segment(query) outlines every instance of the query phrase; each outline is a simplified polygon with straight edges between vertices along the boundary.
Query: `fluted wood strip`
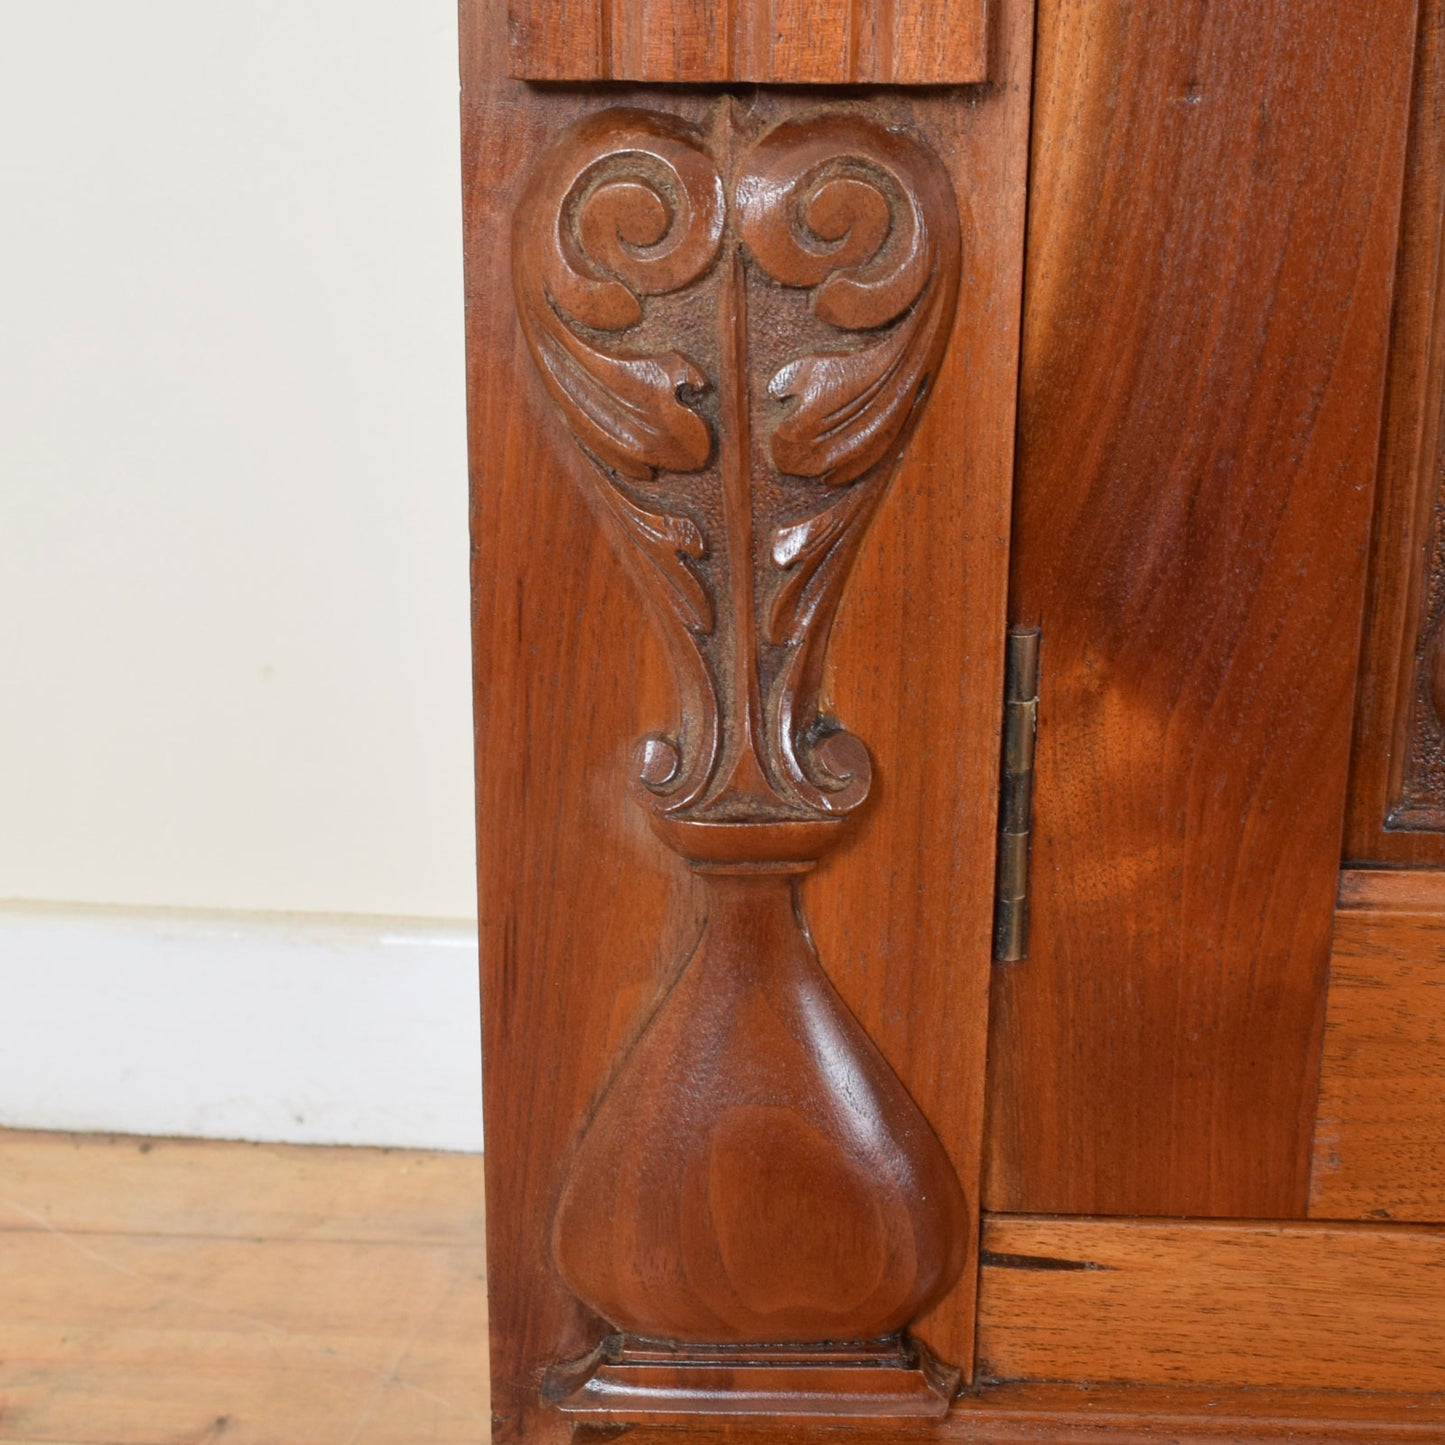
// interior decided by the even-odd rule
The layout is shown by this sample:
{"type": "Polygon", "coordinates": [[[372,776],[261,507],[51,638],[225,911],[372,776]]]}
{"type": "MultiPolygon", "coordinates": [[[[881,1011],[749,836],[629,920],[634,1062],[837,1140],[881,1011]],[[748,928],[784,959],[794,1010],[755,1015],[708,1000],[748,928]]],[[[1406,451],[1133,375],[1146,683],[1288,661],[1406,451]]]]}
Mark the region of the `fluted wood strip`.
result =
{"type": "Polygon", "coordinates": [[[715,83],[746,81],[797,84],[959,84],[980,82],[987,77],[988,0],[511,0],[511,72],[520,79],[577,81],[622,80],[669,83],[715,83]]]}

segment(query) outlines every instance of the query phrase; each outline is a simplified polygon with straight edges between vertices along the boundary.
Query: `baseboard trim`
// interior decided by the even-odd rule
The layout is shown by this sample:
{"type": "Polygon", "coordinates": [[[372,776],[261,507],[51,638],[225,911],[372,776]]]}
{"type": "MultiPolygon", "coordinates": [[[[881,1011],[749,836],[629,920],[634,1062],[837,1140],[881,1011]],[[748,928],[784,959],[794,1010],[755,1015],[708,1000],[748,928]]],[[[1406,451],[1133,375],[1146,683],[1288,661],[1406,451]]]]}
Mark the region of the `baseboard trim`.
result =
{"type": "Polygon", "coordinates": [[[4,997],[5,1045],[0,1050],[0,1126],[316,1144],[374,1145],[472,1152],[482,1148],[475,927],[452,921],[0,904],[0,993],[4,997]]]}

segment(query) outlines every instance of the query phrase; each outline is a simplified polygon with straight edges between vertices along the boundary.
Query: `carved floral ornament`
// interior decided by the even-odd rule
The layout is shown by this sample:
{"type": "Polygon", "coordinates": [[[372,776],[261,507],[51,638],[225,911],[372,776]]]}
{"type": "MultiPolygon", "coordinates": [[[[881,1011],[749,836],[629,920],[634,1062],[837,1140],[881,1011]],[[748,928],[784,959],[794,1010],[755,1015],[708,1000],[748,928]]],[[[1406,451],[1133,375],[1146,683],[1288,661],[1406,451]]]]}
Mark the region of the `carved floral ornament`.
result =
{"type": "Polygon", "coordinates": [[[675,736],[651,736],[639,748],[640,778],[657,812],[698,818],[811,817],[848,813],[867,797],[871,770],[865,747],[817,709],[823,657],[849,568],[919,415],[948,340],[959,286],[960,243],[957,201],[938,158],[912,135],[858,111],[815,114],[779,123],[729,163],[734,125],[726,108],[722,143],[667,113],[619,108],[584,118],[558,140],[534,176],[515,218],[513,271],[523,329],[547,389],[596,470],[601,499],[631,539],[645,584],[664,617],[683,693],[682,724],[675,736]]]}
{"type": "Polygon", "coordinates": [[[626,538],[623,552],[662,619],[679,681],[680,726],[639,744],[639,793],[660,836],[700,873],[708,890],[708,917],[692,955],[606,1086],[567,1164],[553,1221],[552,1258],[567,1287],[609,1327],[594,1354],[552,1370],[544,1391],[562,1410],[617,1421],[671,1411],[789,1410],[817,1414],[941,1414],[959,1378],[904,1331],[956,1282],[963,1265],[967,1205],[945,1150],[902,1083],[823,973],[804,924],[797,886],[869,793],[868,750],[818,706],[825,652],[850,568],[924,405],[952,326],[961,269],[958,209],[945,168],[919,140],[860,109],[807,114],[746,138],[725,100],[709,133],[660,112],[618,108],[582,119],[557,138],[531,179],[515,217],[512,270],[521,323],[544,385],[591,464],[596,496],[626,538]]]}

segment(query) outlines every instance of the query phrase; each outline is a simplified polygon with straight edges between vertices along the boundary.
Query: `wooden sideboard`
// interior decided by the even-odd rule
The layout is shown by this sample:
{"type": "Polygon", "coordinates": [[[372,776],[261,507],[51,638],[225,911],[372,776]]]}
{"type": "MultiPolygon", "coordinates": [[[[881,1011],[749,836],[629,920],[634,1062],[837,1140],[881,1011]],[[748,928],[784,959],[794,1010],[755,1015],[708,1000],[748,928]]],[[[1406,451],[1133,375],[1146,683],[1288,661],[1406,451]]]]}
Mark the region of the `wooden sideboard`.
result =
{"type": "Polygon", "coordinates": [[[1445,0],[1214,5],[1190,0],[463,0],[461,8],[478,810],[493,1400],[497,1440],[865,1436],[945,1441],[1445,1441],[1445,288],[1445,0]]]}

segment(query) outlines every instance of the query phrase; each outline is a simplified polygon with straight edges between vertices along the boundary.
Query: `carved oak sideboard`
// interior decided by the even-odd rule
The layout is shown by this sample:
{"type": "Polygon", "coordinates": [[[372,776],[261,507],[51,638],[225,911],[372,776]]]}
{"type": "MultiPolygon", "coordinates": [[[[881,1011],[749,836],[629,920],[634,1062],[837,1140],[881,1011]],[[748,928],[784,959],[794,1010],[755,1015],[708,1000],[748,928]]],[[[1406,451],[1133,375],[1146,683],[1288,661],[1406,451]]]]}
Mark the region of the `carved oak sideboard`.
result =
{"type": "Polygon", "coordinates": [[[461,0],[478,818],[494,1433],[500,1441],[633,1436],[1024,1440],[1445,1440],[1445,865],[1445,493],[1442,483],[1445,0],[1224,6],[1181,0],[461,0]]]}

